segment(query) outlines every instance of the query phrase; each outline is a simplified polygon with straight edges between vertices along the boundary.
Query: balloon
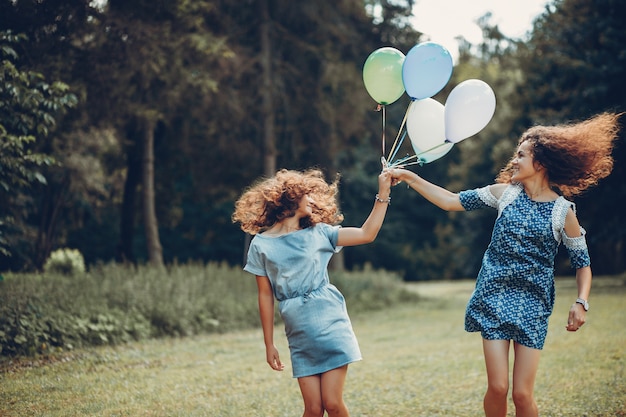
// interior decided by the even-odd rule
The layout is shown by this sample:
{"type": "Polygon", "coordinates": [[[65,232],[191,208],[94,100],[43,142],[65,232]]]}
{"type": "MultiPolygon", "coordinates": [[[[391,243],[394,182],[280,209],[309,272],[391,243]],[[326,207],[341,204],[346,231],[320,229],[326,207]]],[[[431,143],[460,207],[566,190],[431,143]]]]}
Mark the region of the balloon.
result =
{"type": "Polygon", "coordinates": [[[422,99],[432,97],[442,89],[447,83],[451,77],[453,65],[452,57],[447,49],[440,45],[432,42],[425,42],[416,45],[409,51],[405,58],[402,70],[402,77],[405,89],[408,95],[413,99],[422,99]]]}
{"type": "Polygon", "coordinates": [[[377,102],[384,105],[391,104],[401,97],[405,90],[402,80],[402,66],[406,56],[400,51],[391,47],[383,47],[372,52],[365,62],[363,69],[363,79],[366,89],[372,98],[377,102]]]}
{"type": "Polygon", "coordinates": [[[415,151],[417,158],[423,162],[428,163],[438,159],[448,153],[454,144],[445,142],[444,105],[431,98],[421,99],[414,101],[410,104],[406,120],[407,132],[411,141],[412,146],[415,151]]]}
{"type": "Polygon", "coordinates": [[[462,82],[453,89],[446,100],[444,115],[445,121],[445,135],[447,140],[454,143],[459,142],[481,131],[489,122],[493,116],[495,111],[496,101],[495,95],[490,86],[483,81],[475,79],[471,79],[462,82]]]}

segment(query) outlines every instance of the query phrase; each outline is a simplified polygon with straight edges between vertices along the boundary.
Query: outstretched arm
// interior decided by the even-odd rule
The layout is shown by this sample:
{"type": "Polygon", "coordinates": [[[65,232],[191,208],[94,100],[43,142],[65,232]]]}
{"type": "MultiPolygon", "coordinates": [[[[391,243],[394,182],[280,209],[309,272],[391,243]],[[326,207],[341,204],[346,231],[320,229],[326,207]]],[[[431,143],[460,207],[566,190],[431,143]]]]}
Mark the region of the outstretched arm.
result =
{"type": "Polygon", "coordinates": [[[348,227],[340,228],[338,232],[338,239],[337,246],[352,246],[370,243],[374,241],[383,223],[390,200],[391,177],[391,172],[386,170],[381,173],[378,178],[379,188],[376,200],[369,216],[360,228],[356,227],[348,227]]]}
{"type": "Polygon", "coordinates": [[[275,346],[273,341],[274,325],[274,296],[269,278],[265,276],[256,276],[257,281],[259,310],[266,349],[266,359],[271,368],[278,371],[282,371],[284,367],[280,360],[278,351],[275,346]]]}
{"type": "Polygon", "coordinates": [[[460,201],[459,195],[427,181],[417,175],[413,172],[405,169],[396,168],[392,170],[392,172],[394,183],[405,182],[408,186],[416,191],[429,201],[440,208],[447,211],[465,211],[460,201]]]}

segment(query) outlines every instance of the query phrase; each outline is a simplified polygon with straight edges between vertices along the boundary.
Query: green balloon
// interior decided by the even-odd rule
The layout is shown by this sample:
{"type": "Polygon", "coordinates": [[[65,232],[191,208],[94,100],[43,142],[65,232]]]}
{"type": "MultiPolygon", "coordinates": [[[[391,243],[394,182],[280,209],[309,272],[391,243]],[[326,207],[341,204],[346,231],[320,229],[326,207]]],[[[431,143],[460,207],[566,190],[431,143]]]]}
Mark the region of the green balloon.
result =
{"type": "Polygon", "coordinates": [[[363,79],[366,89],[372,98],[380,104],[384,105],[391,104],[401,97],[405,90],[402,77],[402,67],[406,56],[400,51],[391,47],[383,47],[372,52],[365,62],[363,69],[363,79]]]}

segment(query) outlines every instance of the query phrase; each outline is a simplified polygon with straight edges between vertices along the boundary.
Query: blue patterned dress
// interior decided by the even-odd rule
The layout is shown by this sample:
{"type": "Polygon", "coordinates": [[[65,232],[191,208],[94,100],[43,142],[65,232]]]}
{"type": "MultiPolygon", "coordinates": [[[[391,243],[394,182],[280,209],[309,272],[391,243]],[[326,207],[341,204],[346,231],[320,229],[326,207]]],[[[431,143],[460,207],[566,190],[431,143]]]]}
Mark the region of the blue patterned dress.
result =
{"type": "Polygon", "coordinates": [[[561,197],[549,202],[538,202],[530,199],[521,186],[516,184],[506,188],[500,199],[496,199],[487,187],[460,192],[461,203],[466,211],[487,207],[496,208],[498,212],[490,243],[484,255],[474,291],[466,307],[465,328],[468,332],[481,332],[483,338],[489,340],[513,340],[525,346],[536,349],[542,349],[546,338],[549,317],[552,313],[555,295],[554,282],[554,263],[559,244],[563,242],[567,250],[572,267],[577,269],[590,265],[584,230],[581,226],[581,236],[572,238],[566,235],[564,229],[565,219],[569,208],[575,209],[574,204],[561,197]]]}
{"type": "Polygon", "coordinates": [[[344,298],[337,288],[329,282],[327,266],[333,254],[340,250],[337,244],[339,226],[332,226],[322,223],[311,227],[275,237],[258,234],[252,239],[244,271],[269,278],[285,327],[285,331],[289,344],[293,374],[294,378],[320,374],[356,361],[361,360],[361,353],[348,315],[344,298]]]}

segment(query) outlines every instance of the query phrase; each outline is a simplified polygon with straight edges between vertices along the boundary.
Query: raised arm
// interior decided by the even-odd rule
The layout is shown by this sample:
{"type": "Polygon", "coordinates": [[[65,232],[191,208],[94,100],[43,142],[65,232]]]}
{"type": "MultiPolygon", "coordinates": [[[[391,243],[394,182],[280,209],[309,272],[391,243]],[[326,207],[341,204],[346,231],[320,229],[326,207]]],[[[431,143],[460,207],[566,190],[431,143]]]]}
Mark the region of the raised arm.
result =
{"type": "Polygon", "coordinates": [[[429,201],[440,208],[447,211],[465,211],[460,201],[459,195],[427,181],[420,177],[415,173],[409,170],[397,168],[391,171],[394,181],[399,182],[404,182],[411,188],[420,194],[429,201]]]}
{"type": "Polygon", "coordinates": [[[390,171],[384,171],[378,176],[379,189],[371,213],[361,227],[343,227],[339,229],[337,246],[352,246],[370,243],[374,241],[383,223],[390,200],[390,192],[392,175],[390,171]]]}

